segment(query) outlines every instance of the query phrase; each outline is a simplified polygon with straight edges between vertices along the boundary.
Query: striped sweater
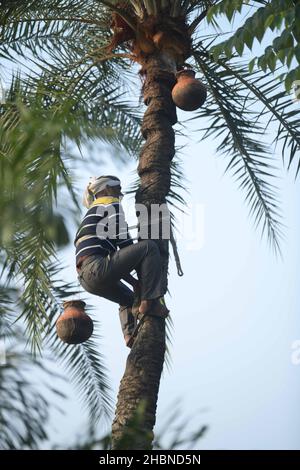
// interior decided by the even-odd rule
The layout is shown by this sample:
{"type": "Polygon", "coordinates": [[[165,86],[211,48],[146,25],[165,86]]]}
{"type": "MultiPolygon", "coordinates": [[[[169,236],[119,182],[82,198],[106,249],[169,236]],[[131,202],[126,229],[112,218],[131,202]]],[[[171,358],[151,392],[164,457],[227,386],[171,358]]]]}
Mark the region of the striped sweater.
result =
{"type": "Polygon", "coordinates": [[[125,220],[125,215],[122,207],[119,201],[119,198],[108,196],[96,199],[91,207],[85,215],[78,229],[74,242],[76,249],[76,265],[81,256],[92,255],[98,254],[103,256],[134,243],[128,231],[128,226],[125,220]]]}

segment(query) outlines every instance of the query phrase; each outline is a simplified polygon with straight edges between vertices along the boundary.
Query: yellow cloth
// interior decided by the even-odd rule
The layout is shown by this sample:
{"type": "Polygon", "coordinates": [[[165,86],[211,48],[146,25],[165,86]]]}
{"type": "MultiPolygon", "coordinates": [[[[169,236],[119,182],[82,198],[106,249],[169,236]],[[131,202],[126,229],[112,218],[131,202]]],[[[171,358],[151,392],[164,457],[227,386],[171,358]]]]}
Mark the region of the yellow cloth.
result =
{"type": "MultiPolygon", "coordinates": [[[[120,201],[118,197],[110,196],[104,196],[96,199],[91,206],[92,207],[99,204],[105,204],[105,205],[117,202],[121,202],[120,201]]],[[[90,238],[94,238],[95,237],[91,235],[87,235],[82,237],[77,240],[76,245],[77,246],[83,241],[90,238]]]]}
{"type": "Polygon", "coordinates": [[[96,199],[93,203],[91,207],[92,207],[99,204],[109,204],[117,202],[120,202],[118,197],[108,196],[104,196],[96,199]]]}

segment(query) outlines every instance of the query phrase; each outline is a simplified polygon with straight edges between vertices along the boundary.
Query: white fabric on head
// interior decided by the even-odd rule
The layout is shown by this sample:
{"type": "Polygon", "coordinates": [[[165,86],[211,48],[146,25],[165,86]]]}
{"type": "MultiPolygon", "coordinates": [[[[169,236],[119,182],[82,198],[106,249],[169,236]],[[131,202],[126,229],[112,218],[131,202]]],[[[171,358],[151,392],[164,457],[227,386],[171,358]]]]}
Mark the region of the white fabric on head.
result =
{"type": "Polygon", "coordinates": [[[94,200],[94,196],[99,192],[103,190],[108,186],[112,187],[121,185],[121,183],[119,179],[114,179],[108,176],[109,177],[103,176],[99,177],[91,177],[88,185],[84,193],[83,198],[83,204],[86,208],[90,208],[94,200]]]}

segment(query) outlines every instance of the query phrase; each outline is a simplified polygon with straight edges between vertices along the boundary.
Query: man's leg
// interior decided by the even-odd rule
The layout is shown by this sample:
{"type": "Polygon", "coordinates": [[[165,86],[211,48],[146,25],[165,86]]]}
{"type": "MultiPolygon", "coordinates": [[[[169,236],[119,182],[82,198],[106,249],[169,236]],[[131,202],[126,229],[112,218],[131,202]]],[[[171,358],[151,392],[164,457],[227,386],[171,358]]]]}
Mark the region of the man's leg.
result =
{"type": "Polygon", "coordinates": [[[119,304],[119,316],[122,330],[124,337],[130,336],[135,327],[136,323],[135,318],[132,313],[132,307],[134,299],[134,295],[132,290],[127,287],[126,285],[119,281],[114,284],[107,286],[101,286],[101,288],[98,295],[111,301],[119,304]]]}
{"type": "Polygon", "coordinates": [[[123,306],[120,305],[119,310],[119,315],[121,326],[122,331],[125,339],[131,335],[136,325],[136,318],[133,316],[131,307],[123,306]]]}
{"type": "Polygon", "coordinates": [[[91,263],[84,266],[82,271],[78,278],[83,288],[90,293],[107,299],[118,304],[119,304],[119,313],[121,326],[124,336],[130,335],[135,326],[135,320],[131,310],[134,300],[134,295],[133,291],[120,281],[113,282],[108,284],[103,282],[102,275],[99,275],[99,270],[102,274],[103,270],[103,260],[97,258],[91,263]]]}
{"type": "Polygon", "coordinates": [[[105,275],[107,282],[112,282],[121,279],[133,270],[137,271],[141,286],[141,300],[146,300],[157,299],[163,296],[164,294],[161,284],[161,259],[159,250],[155,242],[151,240],[142,240],[137,243],[121,249],[111,255],[105,275]]]}

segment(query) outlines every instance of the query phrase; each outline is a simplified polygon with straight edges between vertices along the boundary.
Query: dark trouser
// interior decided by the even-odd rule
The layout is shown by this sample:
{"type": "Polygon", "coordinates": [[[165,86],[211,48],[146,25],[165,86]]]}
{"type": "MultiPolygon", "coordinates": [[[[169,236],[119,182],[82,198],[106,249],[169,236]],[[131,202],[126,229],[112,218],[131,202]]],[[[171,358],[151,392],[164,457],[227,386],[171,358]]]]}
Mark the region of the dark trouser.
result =
{"type": "Polygon", "coordinates": [[[118,303],[120,307],[119,310],[121,325],[124,336],[130,334],[134,326],[134,318],[131,311],[134,299],[133,291],[120,281],[132,271],[136,270],[141,286],[141,300],[148,300],[162,297],[164,294],[161,284],[161,259],[159,250],[155,242],[151,240],[143,240],[123,248],[111,254],[110,256],[102,257],[98,255],[93,255],[84,260],[81,267],[78,279],[84,289],[88,292],[118,303]]]}

